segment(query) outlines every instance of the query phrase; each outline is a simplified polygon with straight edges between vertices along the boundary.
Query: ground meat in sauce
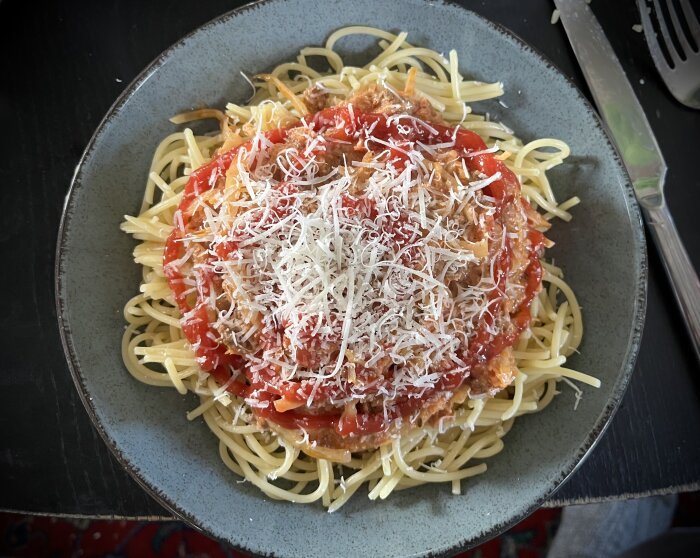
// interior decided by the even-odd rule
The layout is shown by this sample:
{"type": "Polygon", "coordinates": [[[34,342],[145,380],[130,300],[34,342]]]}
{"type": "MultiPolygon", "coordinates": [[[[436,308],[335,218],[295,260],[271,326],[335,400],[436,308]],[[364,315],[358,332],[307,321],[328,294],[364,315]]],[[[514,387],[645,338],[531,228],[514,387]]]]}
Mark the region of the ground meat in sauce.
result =
{"type": "Polygon", "coordinates": [[[517,372],[513,350],[509,347],[504,350],[501,354],[493,358],[486,365],[477,365],[472,371],[471,375],[466,382],[470,387],[472,395],[492,394],[509,386],[514,379],[517,372]]]}
{"type": "MultiPolygon", "coordinates": [[[[418,424],[450,415],[457,402],[461,402],[469,391],[473,395],[494,393],[510,385],[517,371],[512,349],[507,347],[501,354],[487,362],[474,367],[459,396],[454,398],[452,393],[438,393],[427,400],[418,414],[413,417],[418,424]]],[[[534,219],[518,200],[504,207],[503,220],[511,240],[512,261],[509,270],[510,286],[504,312],[498,319],[497,327],[508,330],[509,324],[509,313],[519,306],[525,280],[523,275],[529,261],[527,236],[529,228],[528,217],[534,219]]],[[[407,113],[433,124],[446,124],[426,99],[414,97],[410,99],[378,86],[371,86],[348,99],[347,104],[364,113],[394,114],[407,113]]],[[[219,285],[220,295],[216,306],[223,311],[234,305],[225,325],[219,327],[220,341],[237,353],[253,353],[259,350],[260,342],[255,334],[244,342],[239,341],[245,329],[244,325],[261,318],[237,303],[226,284],[219,285]]],[[[392,435],[406,427],[405,420],[380,433],[345,437],[328,427],[307,431],[311,443],[326,447],[359,451],[386,443],[392,435]]],[[[345,143],[327,142],[316,158],[320,174],[325,174],[335,167],[346,166],[354,173],[356,182],[365,180],[369,173],[363,168],[352,168],[352,161],[362,161],[364,153],[345,143]]],[[[339,343],[315,347],[312,342],[303,348],[292,347],[287,339],[284,343],[285,356],[302,368],[313,368],[332,361],[338,356],[339,343]]],[[[454,149],[440,153],[436,160],[429,162],[437,171],[437,178],[430,187],[448,194],[454,187],[454,173],[466,180],[461,168],[459,155],[454,149]]],[[[272,147],[272,162],[278,154],[291,147],[303,152],[314,139],[314,133],[304,128],[290,129],[286,141],[272,147]]],[[[467,213],[454,217],[473,243],[481,240],[477,222],[479,214],[471,207],[467,213]]],[[[320,90],[306,90],[303,100],[310,110],[317,111],[326,106],[329,97],[320,90]]],[[[205,226],[202,206],[192,213],[188,229],[196,232],[205,226]]],[[[476,266],[456,276],[447,276],[450,281],[474,281],[480,272],[476,266]]],[[[360,404],[361,409],[375,411],[380,410],[383,396],[369,397],[360,404]]],[[[318,414],[343,408],[328,402],[303,410],[309,414],[318,414]]],[[[395,365],[385,362],[377,366],[389,372],[395,365]]],[[[492,242],[489,257],[494,257],[498,247],[492,242]]],[[[219,178],[216,188],[223,187],[223,178],[219,178]]],[[[422,261],[412,261],[419,269],[422,261]]],[[[200,256],[196,253],[192,259],[196,262],[200,256]]]]}
{"type": "Polygon", "coordinates": [[[436,419],[452,415],[453,403],[452,393],[442,393],[425,402],[420,412],[410,423],[396,424],[387,432],[348,437],[343,437],[334,430],[329,428],[324,428],[313,430],[308,430],[309,442],[317,446],[338,449],[345,449],[351,452],[359,452],[388,443],[393,435],[422,424],[432,423],[436,419]]]}
{"type": "Polygon", "coordinates": [[[348,98],[346,102],[364,113],[394,114],[409,113],[427,122],[443,125],[447,124],[426,98],[417,96],[407,97],[377,85],[372,85],[348,98]]]}
{"type": "Polygon", "coordinates": [[[329,94],[320,87],[316,85],[317,86],[308,87],[303,94],[303,101],[310,112],[314,113],[320,111],[328,105],[329,98],[329,94]]]}

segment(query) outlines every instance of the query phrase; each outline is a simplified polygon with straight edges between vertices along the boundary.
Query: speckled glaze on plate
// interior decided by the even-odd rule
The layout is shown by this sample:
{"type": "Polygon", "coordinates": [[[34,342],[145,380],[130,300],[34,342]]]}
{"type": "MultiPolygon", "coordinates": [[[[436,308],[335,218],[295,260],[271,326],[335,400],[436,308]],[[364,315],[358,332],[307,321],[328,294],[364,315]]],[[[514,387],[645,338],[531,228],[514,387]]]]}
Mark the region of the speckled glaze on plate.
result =
{"type": "MultiPolygon", "coordinates": [[[[318,3],[312,0],[270,0],[241,8],[208,23],[167,50],[128,87],[99,126],[78,167],[66,204],[57,247],[57,307],[65,350],[78,389],[98,430],[124,467],[170,511],[241,549],[261,555],[313,557],[448,555],[498,534],[539,506],[567,478],[601,435],[625,390],[637,352],[645,310],[646,270],[645,245],[638,208],[618,157],[592,109],[575,87],[536,52],[505,30],[456,5],[418,0],[334,0],[318,3]],[[454,47],[459,53],[462,73],[475,79],[505,81],[505,108],[493,101],[474,103],[473,109],[505,122],[526,140],[546,136],[561,138],[572,147],[573,156],[550,174],[560,200],[577,193],[583,200],[570,224],[556,223],[550,235],[558,244],[549,253],[563,268],[583,307],[586,330],[580,354],[570,359],[570,366],[600,377],[601,389],[584,388],[585,396],[575,413],[573,393],[566,389],[545,412],[519,419],[506,439],[505,451],[488,461],[488,473],[465,482],[463,495],[453,496],[448,485],[426,486],[393,494],[387,501],[369,501],[362,490],[338,513],[328,515],[320,505],[301,506],[270,500],[249,483],[242,483],[219,461],[217,441],[202,422],[188,423],[184,413],[195,405],[194,398],[137,383],[125,371],[120,354],[123,303],[137,292],[140,270],[132,261],[133,241],[118,229],[123,215],[137,212],[152,154],[160,139],[177,128],[167,121],[172,114],[200,105],[221,106],[228,100],[244,100],[250,91],[238,71],[257,73],[294,56],[303,45],[321,44],[332,30],[349,24],[367,24],[391,30],[406,30],[412,42],[445,52],[454,47]]],[[[373,39],[343,41],[338,45],[351,63],[366,60],[373,39]]]]}

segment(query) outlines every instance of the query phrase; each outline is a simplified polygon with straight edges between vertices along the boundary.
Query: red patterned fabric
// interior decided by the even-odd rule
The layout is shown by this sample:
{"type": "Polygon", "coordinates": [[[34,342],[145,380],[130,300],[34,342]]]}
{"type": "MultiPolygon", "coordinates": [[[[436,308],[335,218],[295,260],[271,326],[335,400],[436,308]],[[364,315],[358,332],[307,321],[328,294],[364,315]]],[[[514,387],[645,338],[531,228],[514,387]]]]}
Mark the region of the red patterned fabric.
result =
{"type": "MultiPolygon", "coordinates": [[[[178,521],[153,522],[71,519],[10,514],[0,514],[0,555],[21,558],[96,558],[100,557],[119,558],[238,558],[246,555],[212,539],[178,521]]],[[[503,535],[484,544],[476,549],[460,554],[460,558],[538,558],[543,557],[558,523],[560,509],[541,509],[503,535]]]]}
{"type": "Polygon", "coordinates": [[[19,558],[96,558],[100,557],[119,558],[230,558],[247,556],[220,543],[177,521],[152,522],[140,521],[120,521],[71,519],[10,514],[0,514],[0,556],[9,556],[19,558]]]}
{"type": "MultiPolygon", "coordinates": [[[[234,558],[247,556],[224,544],[220,543],[177,521],[149,522],[143,521],[93,520],[32,516],[16,514],[0,514],[0,555],[18,558],[96,558],[100,557],[117,558],[234,558]]],[[[541,509],[500,537],[496,538],[473,550],[460,554],[459,558],[543,558],[558,523],[560,514],[560,509],[541,509]]]]}
{"type": "MultiPolygon", "coordinates": [[[[0,513],[0,557],[27,558],[242,558],[246,555],[208,537],[178,521],[140,521],[72,519],[0,513]]],[[[475,549],[459,554],[457,558],[544,558],[559,523],[561,509],[541,509],[499,537],[491,540],[475,549]]],[[[681,494],[673,526],[700,526],[700,493],[681,494]]]]}

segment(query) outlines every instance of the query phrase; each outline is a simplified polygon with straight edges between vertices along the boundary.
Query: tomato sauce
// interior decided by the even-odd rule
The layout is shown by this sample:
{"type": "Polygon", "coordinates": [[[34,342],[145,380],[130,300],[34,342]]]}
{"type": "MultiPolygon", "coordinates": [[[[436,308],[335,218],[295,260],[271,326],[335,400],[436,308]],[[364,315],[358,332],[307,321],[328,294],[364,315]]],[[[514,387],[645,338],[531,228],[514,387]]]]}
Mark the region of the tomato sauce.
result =
{"type": "MultiPolygon", "coordinates": [[[[234,393],[254,398],[262,404],[254,408],[254,414],[286,428],[311,430],[332,429],[343,437],[385,432],[395,420],[415,415],[429,399],[442,392],[456,390],[468,376],[469,372],[445,372],[431,389],[418,391],[397,402],[388,413],[309,413],[297,408],[278,413],[273,402],[282,397],[294,402],[305,402],[313,393],[315,404],[347,397],[352,386],[321,385],[315,388],[310,382],[282,381],[272,367],[251,375],[245,368],[245,358],[227,353],[226,346],[215,341],[218,337],[211,324],[214,319],[208,306],[211,286],[217,279],[204,273],[198,276],[196,302],[189,304],[181,271],[176,264],[183,255],[183,231],[176,227],[166,242],[164,261],[165,274],[183,317],[182,324],[183,332],[191,344],[203,370],[210,372],[220,384],[230,382],[228,389],[234,393]],[[246,382],[240,372],[245,370],[246,382]]],[[[487,185],[483,191],[495,201],[494,221],[500,219],[504,206],[516,201],[520,194],[520,185],[514,174],[491,153],[472,154],[486,149],[486,145],[478,135],[468,130],[432,124],[400,124],[398,118],[381,114],[365,114],[342,107],[331,107],[307,117],[298,124],[310,127],[332,140],[357,142],[358,133],[372,151],[384,151],[387,147],[375,140],[390,141],[399,146],[389,150],[388,160],[397,170],[404,167],[408,157],[400,146],[419,141],[427,145],[454,141],[469,171],[491,176],[500,172],[500,178],[487,185]],[[362,137],[364,131],[371,131],[371,136],[362,137]]],[[[502,308],[507,278],[511,264],[511,245],[508,237],[495,262],[496,288],[489,293],[492,312],[485,315],[476,333],[460,356],[470,370],[492,359],[514,344],[530,322],[530,306],[541,285],[542,273],[539,257],[545,238],[539,231],[529,229],[529,258],[525,274],[525,294],[519,306],[511,315],[511,327],[494,336],[488,330],[502,308]]],[[[197,196],[213,187],[219,177],[223,177],[238,153],[247,143],[217,156],[209,163],[194,171],[187,184],[179,210],[186,228],[188,209],[197,196]]],[[[375,392],[390,382],[391,370],[386,377],[372,377],[372,371],[357,366],[358,378],[377,383],[364,394],[375,392]]],[[[270,143],[281,143],[286,139],[287,129],[277,129],[265,134],[270,143]]],[[[233,253],[236,248],[232,242],[225,250],[233,253]]],[[[400,229],[394,239],[402,240],[400,229]]]]}
{"type": "MultiPolygon", "coordinates": [[[[166,278],[182,316],[181,325],[183,333],[191,344],[201,368],[213,375],[217,382],[223,385],[230,381],[232,373],[241,370],[246,362],[241,356],[228,353],[226,346],[217,342],[217,336],[211,325],[214,317],[210,315],[209,302],[211,284],[217,280],[209,273],[203,272],[197,277],[196,301],[191,305],[187,295],[189,287],[185,282],[181,271],[175,263],[184,256],[183,245],[184,231],[176,225],[165,244],[163,265],[166,278]]],[[[198,196],[214,187],[217,181],[223,177],[241,149],[250,146],[250,141],[219,155],[213,160],[193,171],[186,185],[178,210],[185,229],[190,219],[188,211],[192,203],[198,196]]],[[[286,137],[287,133],[286,129],[276,129],[266,134],[267,139],[273,143],[281,143],[286,137]]],[[[238,395],[246,391],[247,385],[241,380],[230,383],[228,390],[238,395]]]]}

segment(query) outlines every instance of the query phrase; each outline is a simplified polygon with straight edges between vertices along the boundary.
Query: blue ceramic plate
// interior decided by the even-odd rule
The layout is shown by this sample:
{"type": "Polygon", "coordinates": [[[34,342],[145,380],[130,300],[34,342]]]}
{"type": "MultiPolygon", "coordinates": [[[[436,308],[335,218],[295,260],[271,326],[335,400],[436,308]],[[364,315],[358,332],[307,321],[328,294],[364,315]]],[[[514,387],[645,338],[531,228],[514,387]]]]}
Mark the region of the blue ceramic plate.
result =
{"type": "MultiPolygon", "coordinates": [[[[319,3],[312,0],[268,0],[231,12],[205,25],[165,52],[124,92],[99,127],[84,154],[69,192],[59,238],[57,273],[57,303],[65,350],[78,388],[97,429],[126,469],[159,501],[177,515],[240,548],[264,555],[318,557],[337,556],[405,556],[447,554],[494,536],[538,507],[573,471],[600,436],[622,396],[631,373],[639,342],[645,307],[646,266],[645,247],[639,212],[621,162],[589,104],[567,79],[528,46],[503,29],[455,5],[417,0],[335,0],[319,3]],[[583,307],[586,331],[580,354],[571,359],[571,366],[601,378],[602,388],[589,390],[575,412],[573,392],[565,390],[545,412],[519,419],[506,439],[506,449],[488,462],[489,472],[468,481],[464,495],[452,496],[449,486],[426,486],[393,494],[388,501],[371,502],[360,492],[338,513],[328,515],[320,505],[303,506],[271,501],[249,483],[241,483],[219,460],[216,440],[202,422],[189,423],[184,415],[196,402],[175,392],[147,387],[131,379],[121,362],[122,305],[138,288],[140,270],[131,260],[133,241],[118,229],[123,215],[137,212],[152,154],[160,139],[175,129],[167,118],[183,110],[202,105],[223,106],[227,100],[244,100],[250,91],[238,71],[257,73],[293,57],[302,46],[321,44],[334,29],[351,24],[367,24],[395,31],[408,30],[411,42],[445,52],[454,47],[460,55],[462,73],[479,80],[506,82],[505,108],[493,101],[473,104],[474,110],[504,121],[526,140],[546,136],[561,138],[571,146],[574,155],[551,175],[560,200],[577,193],[583,200],[570,225],[557,224],[550,235],[558,242],[551,254],[563,268],[583,307]]],[[[365,59],[372,40],[352,40],[339,45],[354,63],[365,59]]]]}

